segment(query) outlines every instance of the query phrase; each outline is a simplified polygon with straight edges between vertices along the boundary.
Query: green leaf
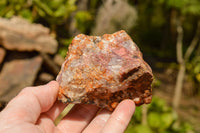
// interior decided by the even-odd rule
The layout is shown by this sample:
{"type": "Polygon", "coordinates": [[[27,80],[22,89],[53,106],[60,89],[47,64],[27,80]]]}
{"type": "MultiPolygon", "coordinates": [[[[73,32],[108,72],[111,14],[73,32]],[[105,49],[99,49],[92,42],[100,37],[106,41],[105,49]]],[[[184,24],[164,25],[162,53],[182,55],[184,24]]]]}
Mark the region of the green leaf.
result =
{"type": "Polygon", "coordinates": [[[134,118],[136,122],[141,122],[142,116],[142,114],[141,107],[137,107],[134,114],[133,118],[134,118]]]}
{"type": "Polygon", "coordinates": [[[190,5],[184,8],[182,12],[185,14],[199,15],[200,15],[200,4],[196,4],[198,5],[190,5]]]}
{"type": "Polygon", "coordinates": [[[37,6],[39,8],[44,11],[44,12],[50,16],[53,16],[53,11],[49,8],[47,4],[39,0],[33,0],[33,1],[37,6]]]}
{"type": "Polygon", "coordinates": [[[200,73],[200,64],[196,64],[196,66],[192,69],[194,69],[194,73],[200,73]]]}
{"type": "Polygon", "coordinates": [[[125,133],[153,133],[153,132],[150,127],[149,127],[145,125],[131,125],[133,126],[129,126],[126,130],[125,133]]]}
{"type": "Polygon", "coordinates": [[[61,41],[59,42],[63,45],[68,47],[71,43],[73,39],[73,37],[70,38],[64,39],[59,40],[61,41]]]}
{"type": "Polygon", "coordinates": [[[158,129],[156,128],[158,128],[162,125],[161,120],[160,114],[155,112],[151,112],[148,116],[147,121],[148,119],[148,123],[150,127],[158,129]]]}
{"type": "Polygon", "coordinates": [[[155,87],[159,87],[161,85],[161,81],[159,79],[155,78],[154,79],[152,84],[153,88],[155,87]]]}
{"type": "Polygon", "coordinates": [[[84,11],[81,11],[77,12],[75,16],[76,20],[76,26],[81,32],[85,33],[85,32],[91,25],[93,19],[91,14],[89,13],[91,12],[84,11]]]}
{"type": "Polygon", "coordinates": [[[32,14],[33,13],[29,10],[27,9],[23,9],[25,10],[20,11],[19,15],[20,13],[20,17],[21,16],[26,19],[30,21],[31,23],[33,21],[32,14]]]}
{"type": "Polygon", "coordinates": [[[5,15],[6,18],[10,18],[15,14],[14,10],[9,10],[5,15]]]}
{"type": "Polygon", "coordinates": [[[58,52],[60,56],[61,55],[64,59],[66,55],[68,50],[67,48],[59,48],[58,52]]]}
{"type": "Polygon", "coordinates": [[[74,3],[78,0],[68,0],[66,1],[68,6],[69,4],[71,6],[76,4],[74,3]]]}
{"type": "Polygon", "coordinates": [[[155,97],[153,97],[151,104],[149,106],[149,111],[158,112],[162,113],[164,111],[168,111],[171,109],[166,106],[166,102],[162,99],[155,97]]]}
{"type": "Polygon", "coordinates": [[[200,73],[196,75],[196,78],[199,83],[200,81],[200,73]]]}
{"type": "Polygon", "coordinates": [[[5,6],[7,2],[5,1],[7,0],[0,0],[0,6],[3,6],[1,5],[5,6]]]}
{"type": "Polygon", "coordinates": [[[36,7],[38,13],[41,17],[45,17],[46,15],[46,13],[42,10],[40,8],[36,7]]]}
{"type": "Polygon", "coordinates": [[[180,132],[185,133],[194,133],[193,128],[194,127],[190,126],[192,125],[186,122],[184,123],[183,123],[181,127],[180,132]]]}
{"type": "Polygon", "coordinates": [[[18,4],[15,5],[15,10],[20,10],[22,7],[22,5],[18,3],[18,4]]]}
{"type": "Polygon", "coordinates": [[[165,129],[169,128],[172,123],[173,123],[174,119],[173,114],[171,113],[165,113],[161,114],[160,118],[161,116],[161,128],[165,129]]]}
{"type": "Polygon", "coordinates": [[[166,0],[158,0],[158,3],[163,4],[165,1],[166,0]]]}
{"type": "Polygon", "coordinates": [[[179,9],[183,8],[188,1],[189,0],[167,0],[167,5],[170,7],[174,7],[179,9]]]}
{"type": "Polygon", "coordinates": [[[63,2],[66,0],[62,1],[64,0],[51,0],[46,3],[48,4],[50,8],[55,9],[59,8],[62,4],[63,6],[63,2]]]}
{"type": "Polygon", "coordinates": [[[67,11],[66,7],[63,5],[61,5],[56,11],[54,14],[55,17],[60,17],[65,16],[65,15],[67,11]]]}

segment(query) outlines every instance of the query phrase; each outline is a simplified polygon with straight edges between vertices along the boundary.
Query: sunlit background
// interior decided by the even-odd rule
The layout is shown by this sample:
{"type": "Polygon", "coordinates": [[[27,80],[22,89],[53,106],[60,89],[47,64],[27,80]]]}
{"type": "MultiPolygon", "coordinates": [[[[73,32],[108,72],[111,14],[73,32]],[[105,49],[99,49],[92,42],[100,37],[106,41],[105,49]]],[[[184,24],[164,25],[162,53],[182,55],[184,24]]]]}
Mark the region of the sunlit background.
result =
{"type": "Polygon", "coordinates": [[[102,35],[106,33],[112,33],[123,29],[128,33],[141,50],[145,59],[151,67],[154,73],[153,92],[153,99],[151,104],[138,107],[125,133],[200,133],[200,0],[0,0],[0,96],[0,111],[4,108],[7,102],[12,98],[23,88],[27,86],[38,85],[44,84],[56,78],[69,46],[74,36],[81,33],[89,35],[102,35]]]}

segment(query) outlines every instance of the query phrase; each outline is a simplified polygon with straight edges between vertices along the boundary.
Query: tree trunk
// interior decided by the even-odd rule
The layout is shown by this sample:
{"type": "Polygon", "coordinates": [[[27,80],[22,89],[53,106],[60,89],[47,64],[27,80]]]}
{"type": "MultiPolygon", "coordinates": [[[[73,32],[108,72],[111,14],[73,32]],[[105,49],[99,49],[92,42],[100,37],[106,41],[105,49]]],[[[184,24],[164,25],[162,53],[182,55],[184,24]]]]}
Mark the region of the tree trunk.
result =
{"type": "Polygon", "coordinates": [[[178,20],[177,18],[177,42],[176,46],[177,50],[177,60],[180,65],[180,68],[177,77],[176,83],[174,96],[173,101],[173,108],[176,109],[178,108],[182,93],[182,89],[185,75],[186,68],[186,64],[188,61],[192,53],[197,45],[199,40],[200,30],[200,20],[198,20],[197,29],[195,34],[191,42],[184,55],[184,59],[183,56],[182,52],[183,38],[183,30],[181,22],[181,16],[178,20]]]}
{"type": "Polygon", "coordinates": [[[147,125],[147,112],[148,110],[147,105],[143,105],[142,108],[142,123],[143,125],[147,125]]]}
{"type": "Polygon", "coordinates": [[[177,60],[180,65],[180,67],[177,77],[176,83],[174,96],[173,101],[173,108],[176,109],[178,108],[180,99],[181,98],[182,90],[183,82],[185,74],[185,63],[183,57],[182,51],[183,39],[183,29],[181,21],[181,17],[177,18],[176,16],[177,20],[177,41],[176,46],[177,60]]]}
{"type": "Polygon", "coordinates": [[[182,91],[183,83],[185,74],[186,66],[185,68],[185,63],[181,63],[183,64],[180,64],[180,68],[178,74],[176,82],[175,91],[173,102],[173,108],[176,109],[178,108],[180,102],[182,91]]]}
{"type": "MultiPolygon", "coordinates": [[[[192,53],[196,47],[198,43],[200,34],[200,21],[199,19],[197,23],[197,27],[196,30],[197,28],[195,35],[192,40],[188,48],[187,49],[187,50],[184,57],[186,63],[188,61],[192,53]]],[[[198,52],[198,49],[197,50],[198,52]]]]}
{"type": "Polygon", "coordinates": [[[181,16],[180,18],[177,18],[177,29],[176,27],[177,31],[177,41],[176,46],[177,60],[180,65],[183,61],[183,52],[182,54],[183,50],[182,52],[183,38],[183,29],[181,20],[181,16]]]}

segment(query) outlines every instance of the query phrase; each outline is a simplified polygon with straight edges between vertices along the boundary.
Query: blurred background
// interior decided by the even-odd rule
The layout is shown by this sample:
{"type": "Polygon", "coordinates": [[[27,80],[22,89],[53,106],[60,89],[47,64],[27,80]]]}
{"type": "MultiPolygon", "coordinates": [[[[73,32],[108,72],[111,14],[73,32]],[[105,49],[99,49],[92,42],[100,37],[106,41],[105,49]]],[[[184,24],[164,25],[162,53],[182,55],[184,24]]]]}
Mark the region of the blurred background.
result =
{"type": "Polygon", "coordinates": [[[139,47],[143,54],[144,58],[152,68],[154,74],[153,91],[153,99],[151,104],[138,107],[125,133],[200,133],[200,0],[50,0],[0,0],[0,97],[0,111],[4,108],[7,102],[16,95],[23,88],[27,86],[40,85],[56,78],[67,51],[68,47],[75,35],[82,33],[89,35],[102,35],[106,33],[112,33],[121,30],[125,30],[139,47]]]}

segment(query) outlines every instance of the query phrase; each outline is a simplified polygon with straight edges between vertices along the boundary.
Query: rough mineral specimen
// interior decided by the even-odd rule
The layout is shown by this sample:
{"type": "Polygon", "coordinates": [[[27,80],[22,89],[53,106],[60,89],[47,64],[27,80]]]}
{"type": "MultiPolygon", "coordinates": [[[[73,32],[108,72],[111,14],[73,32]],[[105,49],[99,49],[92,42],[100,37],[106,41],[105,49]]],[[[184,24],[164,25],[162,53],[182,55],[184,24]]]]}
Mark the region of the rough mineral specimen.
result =
{"type": "Polygon", "coordinates": [[[148,104],[151,102],[152,94],[151,84],[153,79],[152,71],[148,64],[143,60],[142,55],[139,49],[126,32],[122,30],[112,34],[106,34],[102,36],[89,36],[82,34],[77,35],[73,40],[69,48],[65,61],[62,65],[61,70],[57,78],[60,85],[58,99],[65,103],[65,102],[74,103],[79,103],[94,104],[100,107],[105,108],[112,110],[116,107],[118,103],[124,99],[133,99],[138,106],[144,103],[148,104]]]}

